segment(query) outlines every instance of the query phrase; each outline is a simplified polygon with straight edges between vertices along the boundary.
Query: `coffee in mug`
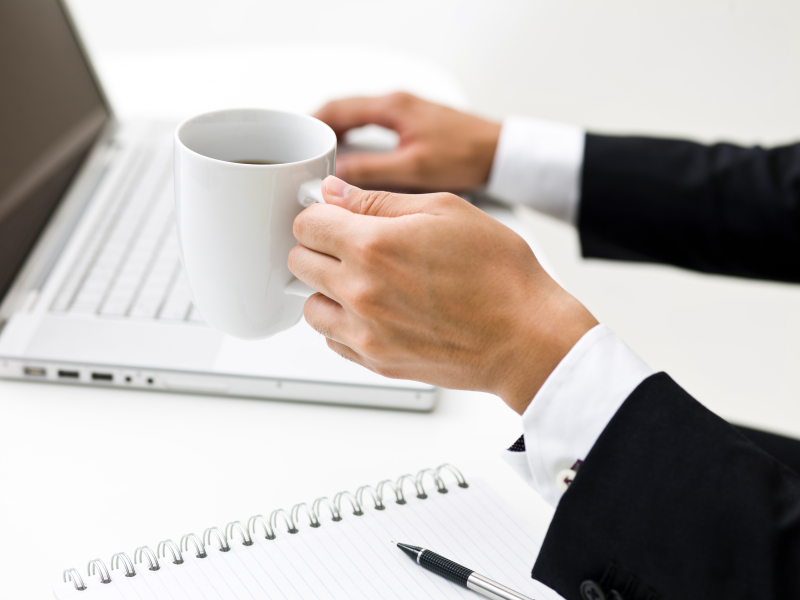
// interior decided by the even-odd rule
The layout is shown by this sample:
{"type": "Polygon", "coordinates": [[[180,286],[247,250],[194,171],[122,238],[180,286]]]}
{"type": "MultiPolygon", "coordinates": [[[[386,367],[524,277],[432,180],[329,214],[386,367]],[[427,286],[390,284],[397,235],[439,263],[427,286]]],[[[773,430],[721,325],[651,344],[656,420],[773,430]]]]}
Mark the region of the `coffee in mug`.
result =
{"type": "Polygon", "coordinates": [[[254,159],[246,159],[242,160],[237,160],[229,161],[240,164],[259,165],[269,165],[284,164],[279,161],[269,161],[254,159]]]}

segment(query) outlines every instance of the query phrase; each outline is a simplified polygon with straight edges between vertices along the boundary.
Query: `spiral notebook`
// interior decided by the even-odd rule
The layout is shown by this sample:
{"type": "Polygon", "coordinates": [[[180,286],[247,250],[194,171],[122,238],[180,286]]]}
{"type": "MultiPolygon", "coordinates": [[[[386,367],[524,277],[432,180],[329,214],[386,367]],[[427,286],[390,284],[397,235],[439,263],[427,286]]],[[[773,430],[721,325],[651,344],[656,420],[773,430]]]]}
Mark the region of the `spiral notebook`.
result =
{"type": "Polygon", "coordinates": [[[531,570],[541,542],[496,492],[479,480],[466,481],[457,468],[444,466],[358,489],[355,494],[345,492],[267,514],[207,529],[200,535],[192,533],[151,546],[138,547],[132,554],[118,552],[107,563],[101,559],[90,560],[82,573],[75,568],[64,570],[63,582],[53,590],[57,599],[104,600],[335,599],[417,599],[480,598],[474,593],[419,567],[390,542],[394,540],[426,547],[537,600],[554,600],[561,596],[531,578],[531,570]]]}

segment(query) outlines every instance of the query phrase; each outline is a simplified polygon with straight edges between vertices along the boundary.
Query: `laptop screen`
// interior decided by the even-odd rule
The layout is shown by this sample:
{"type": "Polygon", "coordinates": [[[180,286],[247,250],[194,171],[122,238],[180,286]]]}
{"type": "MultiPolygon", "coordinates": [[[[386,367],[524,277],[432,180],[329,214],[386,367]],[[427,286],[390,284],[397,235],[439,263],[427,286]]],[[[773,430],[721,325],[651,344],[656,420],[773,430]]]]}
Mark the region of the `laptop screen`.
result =
{"type": "Polygon", "coordinates": [[[109,117],[110,113],[59,0],[0,0],[0,297],[4,296],[54,209],[85,157],[93,141],[109,117]]]}

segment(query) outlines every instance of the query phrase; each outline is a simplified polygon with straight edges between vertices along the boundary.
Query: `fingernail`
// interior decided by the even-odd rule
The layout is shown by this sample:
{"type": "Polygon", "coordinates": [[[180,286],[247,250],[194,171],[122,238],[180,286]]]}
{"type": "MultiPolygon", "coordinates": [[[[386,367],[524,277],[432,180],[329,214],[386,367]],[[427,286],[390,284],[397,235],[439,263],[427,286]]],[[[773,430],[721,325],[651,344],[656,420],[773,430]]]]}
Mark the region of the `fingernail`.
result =
{"type": "Polygon", "coordinates": [[[357,188],[334,176],[328,176],[324,181],[326,190],[330,195],[343,198],[347,196],[352,189],[357,189],[357,188]]]}

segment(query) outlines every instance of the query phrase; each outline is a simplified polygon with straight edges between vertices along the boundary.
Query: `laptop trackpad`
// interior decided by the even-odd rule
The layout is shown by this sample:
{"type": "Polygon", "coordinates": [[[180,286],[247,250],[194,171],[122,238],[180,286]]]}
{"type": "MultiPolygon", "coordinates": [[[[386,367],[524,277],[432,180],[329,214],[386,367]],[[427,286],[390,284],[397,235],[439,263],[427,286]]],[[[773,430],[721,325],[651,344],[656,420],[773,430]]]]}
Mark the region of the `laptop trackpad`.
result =
{"type": "Polygon", "coordinates": [[[48,316],[43,319],[25,354],[30,357],[73,362],[183,370],[211,370],[223,341],[224,334],[202,325],[142,322],[99,319],[79,319],[67,317],[48,316]]]}

